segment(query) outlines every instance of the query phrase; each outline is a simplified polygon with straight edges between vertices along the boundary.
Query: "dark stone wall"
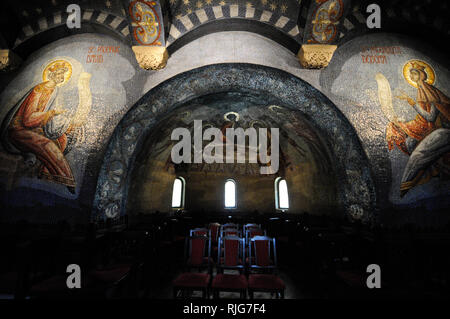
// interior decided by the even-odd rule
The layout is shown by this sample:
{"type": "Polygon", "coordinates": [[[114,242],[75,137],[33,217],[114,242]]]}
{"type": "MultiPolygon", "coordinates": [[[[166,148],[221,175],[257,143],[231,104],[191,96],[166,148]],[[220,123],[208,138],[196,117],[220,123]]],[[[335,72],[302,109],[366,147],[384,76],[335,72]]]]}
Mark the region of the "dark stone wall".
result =
{"type": "MultiPolygon", "coordinates": [[[[449,183],[442,158],[424,168],[433,173],[428,180],[413,186],[405,194],[401,194],[402,179],[411,156],[395,147],[389,149],[385,131],[390,122],[380,104],[378,74],[382,74],[390,86],[392,107],[397,117],[405,122],[414,120],[418,113],[405,101],[397,98],[402,92],[417,101],[417,89],[404,77],[403,69],[413,60],[424,64],[434,75],[430,84],[445,96],[449,96],[450,78],[447,60],[436,51],[425,46],[419,40],[391,34],[376,34],[352,39],[338,48],[329,66],[322,71],[303,70],[293,64],[294,59],[285,65],[274,55],[271,61],[251,62],[272,65],[277,68],[241,64],[213,65],[179,74],[180,70],[198,67],[199,63],[189,64],[189,54],[200,53],[179,51],[168,62],[176,64],[157,72],[146,72],[139,69],[131,49],[112,38],[91,34],[85,34],[59,40],[32,54],[15,74],[13,79],[5,86],[0,97],[0,116],[3,124],[7,115],[29,90],[43,81],[43,73],[46,66],[58,59],[68,60],[74,68],[70,79],[60,90],[53,106],[67,109],[69,114],[75,115],[79,100],[78,80],[82,72],[91,74],[90,86],[92,105],[85,124],[84,139],[64,155],[73,171],[76,184],[73,194],[65,185],[39,178],[40,162],[27,166],[22,155],[7,151],[2,143],[0,154],[0,198],[3,209],[1,219],[7,221],[25,219],[44,222],[65,219],[75,222],[86,222],[90,219],[117,216],[126,212],[131,173],[135,167],[135,158],[145,144],[147,138],[168,114],[191,100],[214,93],[235,91],[264,96],[267,105],[281,105],[289,110],[296,110],[319,132],[331,159],[336,180],[336,203],[354,219],[373,220],[388,224],[415,223],[421,225],[445,223],[449,218],[445,212],[449,205],[449,183]],[[88,58],[89,54],[103,57],[101,63],[88,58]],[[309,84],[298,78],[308,79],[309,84]]],[[[202,54],[214,55],[214,46],[208,46],[202,54]]],[[[449,128],[442,115],[436,125],[449,128]]],[[[271,49],[275,52],[276,44],[272,43],[271,49]]],[[[289,186],[296,192],[297,186],[289,186]]]]}

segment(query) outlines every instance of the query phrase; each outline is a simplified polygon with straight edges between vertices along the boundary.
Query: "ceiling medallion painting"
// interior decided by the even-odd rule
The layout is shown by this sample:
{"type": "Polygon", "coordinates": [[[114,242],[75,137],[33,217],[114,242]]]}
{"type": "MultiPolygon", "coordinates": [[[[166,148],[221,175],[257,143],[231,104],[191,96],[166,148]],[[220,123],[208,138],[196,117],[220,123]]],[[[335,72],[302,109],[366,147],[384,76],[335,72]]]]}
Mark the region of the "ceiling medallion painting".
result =
{"type": "Polygon", "coordinates": [[[316,3],[319,5],[316,10],[314,14],[314,18],[312,22],[313,26],[311,32],[312,39],[307,40],[310,43],[328,43],[332,42],[335,38],[337,33],[337,25],[343,13],[343,8],[344,8],[342,0],[316,0],[316,3]]]}
{"type": "Polygon", "coordinates": [[[155,1],[141,1],[137,0],[130,3],[129,8],[129,14],[132,20],[133,36],[138,43],[142,45],[161,45],[161,42],[159,40],[161,31],[160,24],[160,19],[155,9],[156,3],[155,1]]]}

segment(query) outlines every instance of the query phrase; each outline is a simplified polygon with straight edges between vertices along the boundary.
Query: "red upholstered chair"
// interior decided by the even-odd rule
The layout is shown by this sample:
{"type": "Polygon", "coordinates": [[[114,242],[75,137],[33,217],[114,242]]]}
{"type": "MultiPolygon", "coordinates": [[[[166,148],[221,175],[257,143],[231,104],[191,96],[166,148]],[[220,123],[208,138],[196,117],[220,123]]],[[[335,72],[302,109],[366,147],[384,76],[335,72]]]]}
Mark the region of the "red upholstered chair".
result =
{"type": "Polygon", "coordinates": [[[202,291],[202,297],[207,298],[209,293],[208,289],[211,277],[211,260],[210,256],[211,246],[209,238],[205,236],[191,236],[186,239],[186,252],[185,256],[186,262],[185,272],[181,273],[173,282],[173,292],[174,298],[176,298],[180,290],[183,297],[192,291],[202,291]],[[193,268],[198,268],[198,272],[189,272],[193,268]],[[207,269],[206,273],[200,271],[203,269],[207,269]]]}
{"type": "Polygon", "coordinates": [[[256,236],[266,236],[266,231],[258,227],[248,227],[250,228],[246,228],[245,235],[246,243],[247,247],[250,240],[250,239],[256,236]]]}
{"type": "Polygon", "coordinates": [[[254,257],[255,249],[251,250],[249,246],[250,240],[256,236],[264,236],[266,235],[266,231],[258,227],[254,227],[252,226],[250,227],[246,227],[245,236],[245,244],[248,248],[247,250],[246,263],[248,266],[254,261],[249,259],[255,258],[254,257]]]}
{"type": "Polygon", "coordinates": [[[210,224],[209,225],[209,229],[211,236],[211,241],[213,246],[218,244],[218,240],[219,234],[220,224],[218,223],[212,223],[210,224]]]}
{"type": "Polygon", "coordinates": [[[245,234],[247,230],[247,229],[252,228],[257,228],[261,229],[261,225],[259,224],[251,223],[247,223],[249,224],[244,224],[243,227],[243,233],[245,234]]]}
{"type": "Polygon", "coordinates": [[[222,236],[223,231],[229,229],[237,229],[240,227],[237,224],[233,223],[227,223],[222,225],[221,224],[219,231],[220,236],[222,236]]]}
{"type": "Polygon", "coordinates": [[[243,259],[245,255],[245,248],[244,239],[234,236],[227,236],[225,237],[220,237],[219,242],[217,270],[217,274],[214,278],[211,286],[214,298],[219,298],[221,291],[239,292],[241,298],[246,298],[247,278],[243,273],[245,266],[243,259]],[[238,270],[240,274],[235,274],[225,273],[225,270],[238,270]]]}
{"type": "Polygon", "coordinates": [[[249,244],[250,256],[252,255],[252,251],[254,251],[254,258],[250,258],[250,262],[249,269],[250,273],[248,277],[248,289],[250,298],[253,299],[254,293],[256,291],[275,293],[277,298],[279,297],[284,298],[285,284],[276,273],[277,267],[276,245],[275,238],[271,238],[266,236],[256,236],[251,239],[249,244]]]}
{"type": "Polygon", "coordinates": [[[219,234],[220,226],[222,226],[218,223],[210,223],[208,227],[210,232],[211,244],[211,250],[213,258],[217,258],[218,242],[219,234]]]}
{"type": "Polygon", "coordinates": [[[188,269],[193,268],[197,268],[199,272],[203,269],[207,269],[210,274],[212,270],[211,249],[211,242],[210,238],[206,235],[193,235],[186,238],[185,254],[186,266],[188,269]]]}
{"type": "Polygon", "coordinates": [[[225,223],[227,224],[223,224],[221,227],[221,229],[232,228],[238,228],[238,225],[234,223],[225,223]]]}
{"type": "Polygon", "coordinates": [[[242,232],[237,228],[225,228],[227,229],[222,229],[220,233],[220,237],[233,236],[243,237],[242,236],[242,232]]]}
{"type": "Polygon", "coordinates": [[[190,236],[207,236],[208,238],[212,237],[210,235],[210,230],[206,228],[195,228],[190,230],[190,236]]]}

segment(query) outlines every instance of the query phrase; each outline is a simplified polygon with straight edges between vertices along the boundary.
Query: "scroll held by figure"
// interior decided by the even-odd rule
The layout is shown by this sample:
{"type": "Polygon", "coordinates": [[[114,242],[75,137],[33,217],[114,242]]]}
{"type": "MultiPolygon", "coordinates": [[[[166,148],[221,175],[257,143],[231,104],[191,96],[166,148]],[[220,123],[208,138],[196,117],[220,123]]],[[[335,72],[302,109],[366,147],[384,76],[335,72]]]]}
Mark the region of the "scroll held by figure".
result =
{"type": "Polygon", "coordinates": [[[378,86],[378,94],[382,111],[389,120],[386,130],[386,140],[390,151],[396,147],[410,157],[404,170],[400,188],[400,196],[402,197],[412,188],[418,185],[426,183],[433,177],[438,175],[448,180],[450,165],[450,153],[448,152],[450,123],[450,98],[434,86],[436,75],[433,69],[427,62],[419,60],[409,60],[403,67],[403,76],[407,83],[417,89],[417,96],[415,100],[402,91],[396,98],[406,102],[416,113],[415,118],[409,121],[399,120],[393,108],[390,86],[388,81],[380,72],[375,76],[378,86]]]}
{"type": "Polygon", "coordinates": [[[65,185],[70,193],[75,193],[76,181],[70,164],[65,155],[72,149],[74,145],[83,141],[84,135],[84,124],[92,105],[92,99],[89,84],[91,74],[82,71],[78,80],[79,103],[77,110],[73,116],[69,115],[69,110],[62,108],[57,102],[60,87],[64,86],[72,76],[72,66],[69,61],[61,59],[52,61],[45,67],[42,76],[43,81],[30,89],[9,112],[3,121],[1,134],[2,142],[6,150],[11,153],[23,155],[26,162],[29,166],[39,165],[39,178],[65,185]]]}

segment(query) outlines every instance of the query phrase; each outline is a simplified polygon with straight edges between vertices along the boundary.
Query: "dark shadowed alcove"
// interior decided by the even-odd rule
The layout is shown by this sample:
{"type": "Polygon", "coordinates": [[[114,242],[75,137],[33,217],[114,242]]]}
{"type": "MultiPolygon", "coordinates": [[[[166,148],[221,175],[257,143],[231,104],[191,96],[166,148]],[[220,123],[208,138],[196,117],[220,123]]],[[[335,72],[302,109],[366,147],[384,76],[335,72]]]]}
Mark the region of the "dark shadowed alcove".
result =
{"type": "MultiPolygon", "coordinates": [[[[289,192],[289,213],[311,212],[313,214],[333,214],[341,211],[337,204],[336,177],[332,167],[331,154],[325,143],[309,122],[297,111],[277,105],[266,96],[260,94],[237,92],[227,92],[208,95],[189,101],[159,121],[155,129],[145,142],[140,153],[137,157],[131,179],[127,210],[130,216],[138,213],[171,212],[172,185],[176,177],[181,176],[186,181],[185,202],[183,209],[197,211],[220,212],[233,214],[237,212],[246,213],[256,210],[262,213],[273,213],[275,209],[275,181],[279,176],[286,179],[289,192]],[[188,163],[174,164],[171,159],[171,150],[176,141],[171,140],[171,132],[178,127],[184,127],[193,132],[194,120],[202,120],[203,131],[210,127],[223,129],[227,127],[242,128],[278,128],[280,133],[280,152],[279,169],[272,174],[261,174],[259,164],[248,163],[249,144],[246,140],[246,163],[188,163]],[[235,209],[224,209],[224,184],[227,179],[232,179],[236,182],[237,192],[237,204],[235,209]]],[[[203,141],[203,148],[211,141],[203,141]]]]}
{"type": "Polygon", "coordinates": [[[131,209],[139,212],[170,211],[170,188],[176,175],[182,172],[187,176],[186,205],[196,209],[220,210],[222,199],[220,186],[212,186],[207,183],[217,185],[228,178],[244,179],[244,183],[238,183],[238,192],[244,190],[244,197],[237,200],[244,210],[255,210],[251,199],[262,194],[250,192],[255,185],[264,188],[268,198],[266,203],[261,200],[259,208],[264,211],[273,208],[273,182],[276,176],[264,178],[251,174],[251,165],[240,165],[238,173],[231,167],[214,168],[214,164],[202,168],[197,165],[174,167],[167,162],[170,146],[169,134],[174,127],[186,127],[195,119],[204,120],[204,124],[220,128],[228,121],[223,116],[231,111],[240,115],[235,124],[244,128],[254,125],[261,127],[280,127],[280,148],[285,157],[281,156],[279,174],[285,175],[290,191],[296,193],[299,202],[293,207],[300,212],[312,209],[317,212],[344,211],[352,218],[368,221],[374,218],[373,209],[376,200],[369,165],[356,134],[348,121],[326,97],[307,83],[285,72],[271,68],[247,64],[219,64],[204,67],[186,72],[166,81],[150,91],[130,109],[116,129],[111,139],[99,177],[94,205],[95,213],[94,218],[116,218],[131,209]],[[195,195],[188,196],[190,185],[201,185],[199,189],[192,188],[195,195]],[[205,190],[220,192],[206,195],[205,190]],[[155,178],[160,178],[157,186],[155,178]]]}

